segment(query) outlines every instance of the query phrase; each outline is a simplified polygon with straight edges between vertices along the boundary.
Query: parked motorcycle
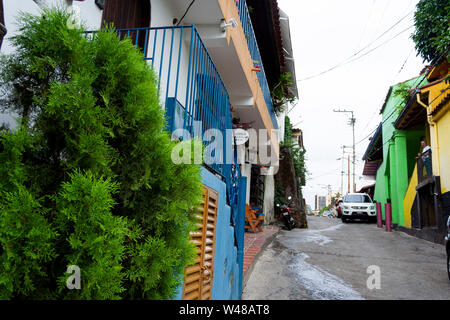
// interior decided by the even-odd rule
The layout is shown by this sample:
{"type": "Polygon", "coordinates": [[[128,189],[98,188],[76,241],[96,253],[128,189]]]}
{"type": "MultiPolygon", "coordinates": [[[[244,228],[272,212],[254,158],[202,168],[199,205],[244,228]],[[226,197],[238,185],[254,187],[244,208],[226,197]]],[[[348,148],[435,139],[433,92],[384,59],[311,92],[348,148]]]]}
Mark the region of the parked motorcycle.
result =
{"type": "Polygon", "coordinates": [[[285,204],[281,205],[281,209],[280,206],[280,204],[277,204],[277,207],[280,208],[281,211],[281,215],[283,219],[283,221],[287,229],[290,230],[294,228],[295,228],[295,221],[291,214],[290,201],[292,198],[290,195],[288,198],[288,202],[289,201],[287,205],[285,204]]]}

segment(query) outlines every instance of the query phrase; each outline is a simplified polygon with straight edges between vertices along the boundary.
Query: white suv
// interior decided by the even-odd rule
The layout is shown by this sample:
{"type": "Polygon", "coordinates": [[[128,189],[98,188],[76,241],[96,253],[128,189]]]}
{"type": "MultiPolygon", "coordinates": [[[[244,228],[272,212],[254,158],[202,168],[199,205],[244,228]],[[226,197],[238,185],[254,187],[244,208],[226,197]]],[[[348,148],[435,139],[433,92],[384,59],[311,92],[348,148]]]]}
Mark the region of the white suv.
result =
{"type": "Polygon", "coordinates": [[[375,205],[369,195],[364,193],[350,193],[345,196],[342,203],[340,204],[342,213],[342,222],[346,223],[349,219],[365,219],[375,223],[376,219],[376,212],[375,205]]]}

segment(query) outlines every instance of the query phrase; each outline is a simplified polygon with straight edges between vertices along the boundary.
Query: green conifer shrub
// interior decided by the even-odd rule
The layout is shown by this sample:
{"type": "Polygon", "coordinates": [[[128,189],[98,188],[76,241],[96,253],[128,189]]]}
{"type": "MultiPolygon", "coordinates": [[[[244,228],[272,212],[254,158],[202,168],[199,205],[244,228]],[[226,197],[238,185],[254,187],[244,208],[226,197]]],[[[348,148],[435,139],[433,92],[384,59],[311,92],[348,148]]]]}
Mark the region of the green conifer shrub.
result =
{"type": "Polygon", "coordinates": [[[56,299],[168,299],[174,296],[185,267],[194,260],[195,248],[189,241],[189,232],[195,230],[195,219],[191,211],[200,203],[202,192],[200,167],[188,164],[174,164],[170,158],[174,145],[165,129],[164,111],[160,105],[155,74],[129,40],[121,40],[110,28],[88,37],[81,30],[68,27],[69,13],[59,9],[45,9],[40,17],[22,13],[19,31],[12,41],[16,49],[13,55],[0,57],[0,85],[5,97],[2,102],[3,111],[19,114],[18,128],[0,132],[0,173],[8,178],[0,182],[0,296],[6,298],[56,299]],[[81,290],[68,290],[66,286],[68,265],[78,265],[81,270],[81,290]]]}

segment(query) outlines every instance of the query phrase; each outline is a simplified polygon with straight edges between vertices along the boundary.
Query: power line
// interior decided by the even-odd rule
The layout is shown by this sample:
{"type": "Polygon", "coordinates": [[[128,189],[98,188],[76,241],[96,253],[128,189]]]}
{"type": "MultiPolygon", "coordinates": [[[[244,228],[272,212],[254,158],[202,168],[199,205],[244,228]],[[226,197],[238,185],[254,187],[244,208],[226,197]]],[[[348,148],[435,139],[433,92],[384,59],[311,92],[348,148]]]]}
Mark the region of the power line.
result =
{"type": "Polygon", "coordinates": [[[317,179],[317,178],[329,175],[334,174],[337,172],[335,171],[340,169],[340,165],[339,167],[332,171],[321,174],[316,176],[306,178],[309,180],[317,179]]]}
{"type": "Polygon", "coordinates": [[[441,91],[441,93],[432,100],[429,104],[430,105],[442,95],[448,90],[450,89],[450,86],[447,87],[441,91]]]}
{"type": "MultiPolygon", "coordinates": [[[[373,114],[371,115],[370,119],[364,127],[362,131],[363,133],[369,125],[371,123],[377,112],[377,109],[375,109],[373,114]]],[[[357,144],[361,142],[362,140],[367,139],[365,138],[361,140],[361,141],[357,142],[357,144]]],[[[375,131],[378,126],[377,124],[377,127],[374,129],[375,131]]],[[[371,134],[370,132],[369,136],[371,134]]]]}
{"type": "Polygon", "coordinates": [[[372,49],[357,57],[356,57],[353,59],[344,64],[344,65],[351,62],[358,60],[363,57],[379,48],[385,44],[391,41],[400,35],[415,26],[413,25],[412,25],[407,28],[396,34],[396,35],[389,39],[372,49]]]}
{"type": "MultiPolygon", "coordinates": [[[[383,148],[386,144],[392,140],[395,136],[393,136],[384,143],[383,142],[382,146],[371,152],[374,153],[383,148]]],[[[450,86],[448,87],[430,102],[430,105],[433,102],[443,94],[450,88],[450,86]]],[[[415,120],[420,113],[417,113],[415,117],[409,120],[407,124],[408,124],[415,120]]],[[[392,113],[391,114],[392,116],[392,113]]]]}
{"type": "Polygon", "coordinates": [[[391,1],[389,0],[388,0],[386,6],[385,6],[381,17],[379,21],[380,24],[381,22],[382,21],[384,17],[386,12],[387,12],[387,9],[391,1]]]}
{"type": "Polygon", "coordinates": [[[353,54],[336,65],[330,68],[312,76],[310,76],[300,80],[296,81],[299,82],[311,79],[319,76],[329,72],[339,67],[347,64],[357,60],[358,59],[377,49],[388,42],[392,40],[402,33],[413,27],[414,26],[411,26],[399,33],[395,36],[387,41],[384,42],[380,45],[358,57],[356,56],[359,54],[363,51],[369,47],[386,34],[413,12],[415,10],[413,10],[399,20],[393,25],[385,31],[379,36],[374,40],[355,53],[353,54]]]}
{"type": "MultiPolygon", "coordinates": [[[[425,74],[418,76],[415,82],[412,86],[410,90],[414,88],[414,91],[419,87],[426,78],[426,74],[425,74]],[[421,80],[420,81],[420,82],[417,81],[421,80]]],[[[447,54],[448,50],[442,54],[430,67],[431,69],[435,67],[440,59],[446,54],[447,54]]],[[[377,127],[370,132],[367,136],[356,143],[357,144],[358,144],[366,139],[376,131],[378,127],[378,124],[377,127]]],[[[398,110],[394,109],[385,120],[383,120],[381,124],[383,124],[398,110]]],[[[439,94],[438,98],[440,96],[439,94]]],[[[369,122],[370,123],[371,119],[369,122]]]]}
{"type": "MultiPolygon", "coordinates": [[[[399,70],[397,74],[396,74],[391,82],[393,82],[402,71],[406,64],[409,59],[409,58],[414,50],[414,46],[409,53],[407,57],[399,70]]],[[[374,112],[372,115],[366,125],[363,129],[363,133],[364,132],[375,116],[377,112],[376,108],[374,112]]],[[[374,132],[375,132],[378,126],[378,124],[373,131],[366,137],[360,141],[356,143],[358,144],[363,141],[368,137],[374,132]]]]}
{"type": "Polygon", "coordinates": [[[409,59],[409,58],[414,50],[414,47],[413,47],[408,55],[406,59],[402,65],[396,76],[397,76],[401,73],[404,68],[406,64],[409,59]]]}
{"type": "Polygon", "coordinates": [[[191,2],[185,11],[183,15],[180,19],[177,24],[177,26],[180,25],[180,24],[187,14],[192,6],[196,0],[192,0],[191,2]]]}
{"type": "Polygon", "coordinates": [[[362,33],[357,46],[357,50],[359,48],[362,40],[363,39],[367,29],[367,27],[372,16],[374,4],[375,4],[375,0],[373,0],[372,3],[372,5],[369,11],[371,13],[366,21],[365,26],[362,33]]]}
{"type": "Polygon", "coordinates": [[[298,82],[308,80],[316,77],[331,71],[337,68],[358,60],[363,57],[374,51],[387,43],[391,41],[400,35],[415,26],[413,25],[405,29],[400,32],[393,37],[384,42],[372,49],[359,56],[356,57],[350,60],[345,61],[327,70],[313,76],[308,77],[300,80],[298,80],[298,82]]]}

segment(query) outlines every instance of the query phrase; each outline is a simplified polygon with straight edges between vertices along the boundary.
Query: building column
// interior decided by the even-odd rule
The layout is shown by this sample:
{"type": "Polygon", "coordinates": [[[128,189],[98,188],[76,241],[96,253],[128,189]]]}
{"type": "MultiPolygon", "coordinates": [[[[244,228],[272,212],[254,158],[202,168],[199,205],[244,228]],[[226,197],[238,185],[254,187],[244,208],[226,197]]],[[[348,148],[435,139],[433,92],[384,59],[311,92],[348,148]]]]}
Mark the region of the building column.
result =
{"type": "Polygon", "coordinates": [[[407,153],[407,145],[406,136],[404,132],[397,132],[395,138],[396,164],[396,177],[397,183],[396,192],[398,196],[396,207],[398,219],[398,223],[400,226],[404,226],[404,196],[408,188],[409,179],[408,174],[408,169],[407,162],[408,164],[407,153]]]}
{"type": "Polygon", "coordinates": [[[251,182],[250,184],[251,178],[251,171],[252,165],[248,163],[244,163],[243,165],[242,163],[242,176],[247,178],[246,193],[246,201],[245,199],[246,204],[249,204],[250,202],[250,196],[251,182]]]}
{"type": "MultiPolygon", "coordinates": [[[[239,278],[238,282],[239,286],[238,291],[238,299],[242,299],[243,274],[244,254],[245,222],[245,218],[246,202],[244,201],[246,197],[245,193],[247,188],[239,188],[239,194],[238,213],[239,211],[237,222],[235,228],[238,228],[235,231],[236,236],[238,253],[237,260],[239,267],[239,278]]],[[[245,177],[240,177],[239,185],[248,185],[251,183],[245,177]]]]}
{"type": "Polygon", "coordinates": [[[249,160],[247,154],[249,151],[248,147],[245,146],[245,144],[240,144],[242,145],[238,145],[238,160],[241,165],[241,176],[247,178],[246,190],[245,197],[245,203],[249,205],[250,197],[250,190],[251,174],[251,170],[252,166],[251,163],[247,162],[249,160]]]}
{"type": "Polygon", "coordinates": [[[397,206],[398,202],[397,185],[397,179],[396,175],[397,169],[397,161],[395,141],[391,140],[389,142],[389,163],[390,193],[392,221],[392,224],[398,224],[398,215],[397,206]]]}
{"type": "MultiPolygon", "coordinates": [[[[383,176],[385,189],[384,191],[385,193],[384,200],[385,200],[389,198],[391,193],[390,186],[391,180],[389,176],[385,175],[383,176]]],[[[384,204],[386,203],[382,203],[382,216],[384,220],[386,219],[385,214],[385,209],[384,204]]]]}
{"type": "Polygon", "coordinates": [[[274,175],[267,175],[265,176],[264,185],[264,204],[263,211],[265,215],[265,223],[268,224],[274,221],[275,219],[274,207],[275,185],[274,175]]]}

